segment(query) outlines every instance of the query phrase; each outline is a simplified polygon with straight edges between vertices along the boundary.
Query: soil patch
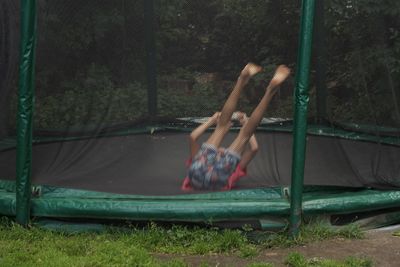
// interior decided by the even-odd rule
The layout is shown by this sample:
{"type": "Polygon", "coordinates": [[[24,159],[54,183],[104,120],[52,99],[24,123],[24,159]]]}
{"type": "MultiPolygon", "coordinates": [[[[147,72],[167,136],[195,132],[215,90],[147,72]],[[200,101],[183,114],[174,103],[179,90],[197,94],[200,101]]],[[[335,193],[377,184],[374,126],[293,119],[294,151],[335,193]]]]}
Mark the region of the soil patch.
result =
{"type": "Polygon", "coordinates": [[[260,252],[257,257],[246,259],[234,256],[218,255],[194,256],[162,255],[154,255],[161,259],[169,260],[173,258],[178,258],[182,259],[189,264],[193,266],[198,266],[203,263],[207,263],[212,266],[245,266],[251,263],[260,262],[268,262],[278,267],[285,266],[284,261],[288,254],[292,252],[298,252],[309,258],[320,258],[340,260],[350,256],[367,258],[373,261],[373,266],[386,267],[394,267],[400,266],[400,237],[393,236],[393,231],[368,231],[364,239],[356,240],[351,240],[340,238],[316,242],[302,246],[282,249],[266,249],[260,252]]]}

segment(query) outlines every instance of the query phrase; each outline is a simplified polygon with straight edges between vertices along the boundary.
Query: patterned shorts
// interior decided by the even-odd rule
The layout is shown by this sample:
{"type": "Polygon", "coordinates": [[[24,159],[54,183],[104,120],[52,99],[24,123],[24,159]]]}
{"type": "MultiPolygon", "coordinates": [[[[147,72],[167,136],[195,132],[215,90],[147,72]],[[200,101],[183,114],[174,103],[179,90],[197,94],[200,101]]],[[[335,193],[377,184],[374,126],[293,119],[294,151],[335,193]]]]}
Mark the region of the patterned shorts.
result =
{"type": "Polygon", "coordinates": [[[236,169],[237,166],[240,161],[240,155],[227,149],[219,150],[214,146],[206,143],[203,143],[197,155],[194,157],[189,169],[188,177],[193,188],[205,190],[217,190],[226,186],[229,178],[236,169]]]}

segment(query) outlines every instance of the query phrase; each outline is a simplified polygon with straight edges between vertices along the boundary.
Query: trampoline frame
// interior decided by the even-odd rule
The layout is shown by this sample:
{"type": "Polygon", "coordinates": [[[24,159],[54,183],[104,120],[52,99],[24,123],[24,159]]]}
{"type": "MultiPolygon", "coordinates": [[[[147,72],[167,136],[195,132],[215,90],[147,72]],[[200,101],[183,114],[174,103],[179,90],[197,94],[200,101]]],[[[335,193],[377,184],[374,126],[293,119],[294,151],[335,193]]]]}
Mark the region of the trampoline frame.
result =
{"type": "MultiPolygon", "coordinates": [[[[183,195],[163,196],[130,195],[83,190],[35,184],[31,190],[31,216],[38,218],[62,218],[66,219],[81,218],[107,220],[116,220],[194,222],[202,222],[215,223],[229,221],[259,221],[262,228],[266,229],[287,227],[290,214],[290,187],[284,187],[245,189],[222,192],[183,195]]],[[[306,186],[302,195],[303,201],[302,216],[308,217],[324,215],[328,216],[353,213],[368,213],[372,211],[380,211],[399,207],[400,199],[400,190],[388,190],[384,191],[361,188],[349,188],[334,186],[306,186]]],[[[377,142],[377,137],[367,133],[357,132],[351,132],[338,128],[324,127],[311,124],[308,128],[308,135],[321,136],[327,138],[336,138],[366,142],[377,142]]],[[[0,214],[11,216],[16,216],[16,211],[15,199],[16,185],[14,181],[1,180],[0,176],[0,214]]],[[[97,138],[101,138],[149,133],[151,129],[161,133],[173,131],[189,131],[190,129],[177,126],[158,125],[154,127],[148,127],[123,130],[104,134],[97,138]]],[[[63,139],[51,137],[34,138],[33,143],[39,145],[62,141],[84,140],[88,136],[71,136],[63,139]]],[[[283,124],[260,126],[259,131],[291,133],[291,122],[283,124]]],[[[379,139],[382,143],[395,146],[400,146],[399,140],[395,137],[387,137],[383,139],[379,139]]],[[[15,143],[8,142],[0,145],[1,150],[15,149],[15,143]]],[[[399,220],[400,212],[391,210],[392,218],[399,220]]],[[[390,219],[374,223],[383,226],[394,220],[386,216],[390,219]]]]}

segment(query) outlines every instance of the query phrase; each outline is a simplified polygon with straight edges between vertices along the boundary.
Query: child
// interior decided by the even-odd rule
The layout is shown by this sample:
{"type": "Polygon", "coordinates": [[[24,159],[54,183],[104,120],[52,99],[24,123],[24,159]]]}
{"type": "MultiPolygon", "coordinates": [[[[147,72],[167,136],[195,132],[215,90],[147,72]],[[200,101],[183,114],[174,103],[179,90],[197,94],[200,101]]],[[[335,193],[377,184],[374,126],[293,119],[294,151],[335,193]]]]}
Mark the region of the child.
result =
{"type": "Polygon", "coordinates": [[[195,189],[204,190],[230,190],[238,179],[246,174],[246,168],[249,163],[257,153],[258,145],[254,133],[263,116],[270,102],[277,91],[278,87],[288,76],[290,72],[289,68],[283,65],[278,67],[272,79],[267,87],[264,95],[260,102],[248,119],[244,113],[238,112],[234,114],[241,92],[252,76],[260,72],[263,68],[252,63],[248,63],[242,71],[230,95],[224,105],[222,111],[214,114],[209,120],[198,127],[190,133],[190,145],[191,159],[189,162],[188,176],[186,177],[181,189],[186,191],[195,189]],[[238,119],[242,125],[242,127],[238,135],[231,145],[226,149],[220,147],[222,140],[231,127],[232,114],[234,119],[238,119]],[[198,139],[209,127],[216,125],[216,128],[207,141],[200,146],[197,142],[198,139]],[[246,149],[248,144],[250,144],[250,148],[246,149]]]}

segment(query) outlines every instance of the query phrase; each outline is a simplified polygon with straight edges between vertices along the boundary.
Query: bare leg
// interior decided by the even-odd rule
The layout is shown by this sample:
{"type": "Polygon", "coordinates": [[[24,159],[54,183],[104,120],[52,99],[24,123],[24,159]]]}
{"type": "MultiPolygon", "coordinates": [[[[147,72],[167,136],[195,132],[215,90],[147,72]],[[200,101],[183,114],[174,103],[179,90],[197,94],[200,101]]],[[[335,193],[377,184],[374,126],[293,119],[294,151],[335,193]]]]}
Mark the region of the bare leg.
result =
{"type": "Polygon", "coordinates": [[[249,140],[255,131],[262,119],[264,114],[268,107],[273,97],[277,91],[279,85],[289,76],[290,70],[285,66],[279,66],[275,73],[275,75],[266,89],[266,91],[263,97],[258,105],[252,113],[246,124],[242,127],[237,137],[231,145],[229,149],[238,153],[241,154],[244,150],[249,140]]]}
{"type": "Polygon", "coordinates": [[[231,125],[231,119],[232,115],[236,108],[241,92],[251,77],[261,71],[262,67],[252,63],[248,63],[242,71],[232,91],[224,105],[222,109],[220,117],[217,123],[216,128],[213,133],[206,142],[207,143],[213,145],[218,148],[220,145],[224,137],[229,130],[231,125]]]}

